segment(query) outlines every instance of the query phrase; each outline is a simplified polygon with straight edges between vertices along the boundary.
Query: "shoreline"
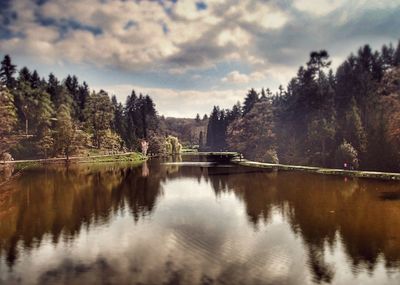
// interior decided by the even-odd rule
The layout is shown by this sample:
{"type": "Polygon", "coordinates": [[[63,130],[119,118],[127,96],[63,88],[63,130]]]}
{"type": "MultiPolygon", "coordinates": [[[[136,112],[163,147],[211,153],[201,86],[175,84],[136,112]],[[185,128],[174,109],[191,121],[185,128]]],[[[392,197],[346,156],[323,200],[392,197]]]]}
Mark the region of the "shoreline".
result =
{"type": "Polygon", "coordinates": [[[301,166],[278,164],[266,163],[250,161],[245,159],[240,160],[232,160],[232,163],[243,166],[259,168],[268,169],[278,171],[300,171],[319,174],[352,177],[360,178],[364,178],[396,181],[400,181],[400,173],[379,172],[375,171],[368,171],[346,170],[342,169],[326,168],[307,166],[301,166]]]}
{"type": "Polygon", "coordinates": [[[114,162],[141,162],[147,160],[148,158],[137,152],[126,152],[128,153],[114,154],[101,155],[89,156],[73,156],[68,159],[68,161],[66,157],[56,158],[39,159],[25,160],[0,161],[0,168],[8,165],[13,165],[17,166],[26,165],[30,166],[39,165],[53,164],[76,163],[91,163],[114,162]]]}

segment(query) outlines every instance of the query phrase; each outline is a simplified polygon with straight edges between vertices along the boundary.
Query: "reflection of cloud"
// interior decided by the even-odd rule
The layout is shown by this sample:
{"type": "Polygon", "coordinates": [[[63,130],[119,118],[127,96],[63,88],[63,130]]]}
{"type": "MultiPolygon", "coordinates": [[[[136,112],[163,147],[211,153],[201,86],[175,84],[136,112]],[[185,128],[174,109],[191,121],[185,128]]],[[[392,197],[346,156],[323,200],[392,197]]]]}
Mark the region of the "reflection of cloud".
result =
{"type": "Polygon", "coordinates": [[[383,191],[398,192],[398,184],[371,180],[356,180],[351,183],[344,183],[342,178],[301,173],[265,173],[261,172],[243,173],[246,169],[225,167],[204,168],[189,166],[177,166],[174,170],[149,160],[150,175],[142,177],[142,167],[121,169],[112,165],[72,167],[68,170],[33,170],[18,180],[20,190],[6,201],[14,208],[12,216],[5,216],[0,224],[0,238],[9,235],[8,239],[0,240],[0,244],[5,250],[0,253],[0,283],[12,284],[19,280],[23,283],[53,284],[59,282],[86,284],[108,283],[121,284],[136,282],[140,284],[158,284],[180,282],[184,284],[203,284],[207,282],[219,284],[308,284],[314,282],[355,283],[361,280],[374,284],[389,283],[399,280],[399,245],[394,241],[399,235],[398,205],[396,201],[382,201],[380,195],[383,191]],[[8,254],[13,257],[14,267],[10,271],[3,257],[8,254]],[[352,195],[343,195],[347,191],[352,191],[352,195]],[[393,272],[388,276],[384,268],[393,272]]]}

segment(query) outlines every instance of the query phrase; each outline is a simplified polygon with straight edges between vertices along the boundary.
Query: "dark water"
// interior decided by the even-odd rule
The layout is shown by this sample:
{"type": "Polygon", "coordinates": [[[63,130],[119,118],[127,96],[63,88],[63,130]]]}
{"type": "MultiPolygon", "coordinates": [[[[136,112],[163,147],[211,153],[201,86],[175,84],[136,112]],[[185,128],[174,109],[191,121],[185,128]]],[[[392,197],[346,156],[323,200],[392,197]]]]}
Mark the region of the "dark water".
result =
{"type": "Polygon", "coordinates": [[[95,166],[83,165],[68,168],[58,167],[26,170],[19,176],[0,187],[0,284],[325,284],[400,284],[400,183],[306,174],[297,172],[265,173],[246,168],[213,166],[203,163],[163,164],[155,160],[140,166],[104,164],[95,166]]]}

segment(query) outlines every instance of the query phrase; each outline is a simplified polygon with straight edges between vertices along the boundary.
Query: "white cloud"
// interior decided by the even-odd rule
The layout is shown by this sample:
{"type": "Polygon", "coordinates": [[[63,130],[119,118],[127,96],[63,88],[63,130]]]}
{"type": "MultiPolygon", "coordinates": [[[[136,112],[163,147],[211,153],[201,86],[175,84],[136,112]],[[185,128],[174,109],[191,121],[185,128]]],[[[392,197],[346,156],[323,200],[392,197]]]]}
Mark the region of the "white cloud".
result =
{"type": "Polygon", "coordinates": [[[222,78],[222,82],[235,83],[239,84],[248,83],[256,81],[258,81],[264,78],[264,74],[260,72],[254,72],[249,74],[245,74],[238,72],[240,71],[235,70],[226,75],[226,76],[222,78]]]}
{"type": "Polygon", "coordinates": [[[247,91],[246,89],[237,89],[215,90],[206,91],[190,90],[178,90],[166,88],[152,88],[126,84],[120,85],[96,86],[92,89],[98,91],[101,89],[106,90],[110,95],[114,94],[120,102],[125,102],[126,98],[134,89],[138,95],[140,93],[150,95],[154,101],[157,109],[161,115],[175,117],[187,117],[192,118],[197,113],[203,114],[210,113],[213,105],[218,105],[222,108],[230,108],[238,101],[242,101],[247,91]]]}
{"type": "Polygon", "coordinates": [[[317,1],[313,0],[295,0],[294,5],[298,10],[303,11],[314,14],[318,16],[322,16],[327,14],[344,5],[344,4],[349,1],[343,0],[321,0],[317,1]]]}
{"type": "Polygon", "coordinates": [[[18,12],[18,18],[12,22],[10,26],[14,34],[25,36],[17,41],[13,38],[0,41],[0,48],[6,52],[34,55],[56,61],[60,58],[73,62],[84,62],[101,66],[112,66],[129,70],[156,69],[174,73],[177,69],[183,72],[188,69],[209,67],[217,63],[236,57],[251,64],[263,62],[260,57],[246,48],[252,40],[251,28],[272,29],[282,26],[287,20],[287,14],[268,3],[259,3],[252,0],[239,1],[217,0],[207,2],[207,9],[198,11],[195,2],[190,0],[181,0],[174,4],[167,2],[170,13],[157,1],[114,1],[106,2],[98,0],[65,1],[61,0],[49,1],[40,6],[29,0],[11,1],[14,10],[18,12]],[[77,27],[68,29],[66,33],[58,29],[57,25],[67,26],[73,22],[77,27]],[[43,19],[51,21],[52,25],[43,25],[39,22],[43,19]],[[93,34],[90,29],[100,30],[102,34],[93,34]],[[196,46],[203,46],[200,53],[196,46]],[[49,52],[49,47],[53,47],[53,51],[49,52]]]}

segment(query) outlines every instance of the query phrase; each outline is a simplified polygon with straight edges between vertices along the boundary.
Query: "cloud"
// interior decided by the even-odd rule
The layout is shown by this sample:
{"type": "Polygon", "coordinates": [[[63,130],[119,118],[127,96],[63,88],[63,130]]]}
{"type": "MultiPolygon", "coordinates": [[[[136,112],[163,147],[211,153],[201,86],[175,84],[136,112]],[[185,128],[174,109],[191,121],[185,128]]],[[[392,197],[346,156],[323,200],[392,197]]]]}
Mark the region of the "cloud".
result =
{"type": "MultiPolygon", "coordinates": [[[[98,85],[102,82],[132,85],[136,75],[154,74],[153,86],[169,85],[170,90],[186,88],[178,85],[196,80],[196,86],[208,86],[212,74],[212,84],[219,90],[231,82],[240,90],[244,84],[262,84],[286,85],[289,79],[296,74],[298,67],[307,61],[310,51],[325,49],[334,57],[334,63],[339,62],[362,44],[368,43],[377,48],[384,43],[397,40],[399,36],[398,29],[400,25],[400,4],[398,0],[384,0],[380,1],[360,0],[349,1],[339,0],[323,0],[319,1],[305,0],[223,0],[193,1],[189,0],[169,1],[118,1],[91,0],[69,1],[63,0],[41,1],[20,0],[7,2],[7,6],[0,11],[0,50],[15,57],[36,59],[49,65],[86,66],[100,70],[116,70],[114,78],[100,78],[93,84],[98,85]],[[119,77],[121,73],[125,74],[123,83],[119,77]],[[193,78],[193,74],[203,75],[193,78]]],[[[150,78],[144,84],[151,85],[150,78]]],[[[175,91],[183,96],[183,91],[175,91]]]]}
{"type": "Polygon", "coordinates": [[[254,72],[250,74],[243,74],[236,70],[235,70],[226,75],[226,76],[222,78],[222,82],[235,83],[241,84],[244,83],[248,83],[254,81],[258,81],[264,78],[264,74],[260,72],[254,72]]]}
{"type": "Polygon", "coordinates": [[[213,105],[217,105],[223,108],[230,108],[238,101],[242,101],[247,91],[246,89],[237,89],[215,90],[206,91],[190,90],[180,90],[165,88],[155,88],[126,84],[119,85],[104,85],[94,86],[93,89],[97,91],[101,89],[106,90],[110,95],[114,94],[120,102],[124,102],[133,89],[138,94],[148,94],[153,99],[160,114],[169,117],[194,117],[196,113],[205,114],[209,114],[213,105]],[[193,109],[197,110],[194,113],[193,109]]]}

